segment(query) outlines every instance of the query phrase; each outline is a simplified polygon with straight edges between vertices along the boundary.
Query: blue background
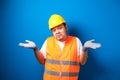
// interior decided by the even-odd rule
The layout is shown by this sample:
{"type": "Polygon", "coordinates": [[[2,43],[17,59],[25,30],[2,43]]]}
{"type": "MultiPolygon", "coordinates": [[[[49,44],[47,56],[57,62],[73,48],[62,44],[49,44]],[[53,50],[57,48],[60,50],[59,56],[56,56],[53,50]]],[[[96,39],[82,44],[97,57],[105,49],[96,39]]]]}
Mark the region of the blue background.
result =
{"type": "Polygon", "coordinates": [[[68,32],[68,34],[73,35],[79,37],[83,44],[84,44],[84,42],[91,39],[95,39],[95,42],[99,42],[103,45],[102,46],[101,48],[95,50],[89,49],[89,55],[87,63],[83,66],[81,67],[81,71],[79,75],[79,80],[120,80],[120,47],[119,49],[120,43],[120,10],[120,0],[1,0],[0,4],[1,8],[0,13],[0,46],[0,80],[43,80],[44,65],[39,64],[33,52],[34,51],[30,49],[26,49],[19,46],[18,45],[19,42],[25,42],[24,40],[28,39],[34,41],[40,49],[44,41],[47,37],[52,35],[50,30],[49,32],[48,27],[48,20],[51,14],[52,14],[56,13],[61,15],[66,19],[68,27],[69,27],[68,32]]]}

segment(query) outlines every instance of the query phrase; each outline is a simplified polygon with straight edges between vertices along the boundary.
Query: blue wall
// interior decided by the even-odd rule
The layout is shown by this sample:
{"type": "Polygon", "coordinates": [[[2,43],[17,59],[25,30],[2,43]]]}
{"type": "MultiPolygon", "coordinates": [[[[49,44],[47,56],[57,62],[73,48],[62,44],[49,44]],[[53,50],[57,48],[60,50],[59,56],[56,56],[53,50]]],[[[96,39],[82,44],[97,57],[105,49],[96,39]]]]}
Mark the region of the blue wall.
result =
{"type": "Polygon", "coordinates": [[[69,28],[68,32],[70,35],[74,35],[80,38],[83,44],[86,40],[95,39],[97,43],[98,42],[102,43],[102,47],[98,49],[95,50],[89,49],[89,54],[88,61],[85,65],[81,67],[81,71],[79,75],[80,79],[81,80],[120,80],[120,47],[119,49],[120,43],[120,31],[119,33],[120,27],[120,0],[2,0],[0,3],[1,8],[0,13],[0,37],[1,35],[0,42],[0,80],[42,80],[43,76],[44,68],[44,66],[39,64],[32,50],[30,49],[26,49],[18,46],[19,41],[20,42],[24,42],[25,39],[28,39],[34,41],[38,46],[40,48],[47,37],[51,35],[51,31],[48,30],[48,20],[51,14],[56,13],[61,14],[66,20],[69,28]]]}

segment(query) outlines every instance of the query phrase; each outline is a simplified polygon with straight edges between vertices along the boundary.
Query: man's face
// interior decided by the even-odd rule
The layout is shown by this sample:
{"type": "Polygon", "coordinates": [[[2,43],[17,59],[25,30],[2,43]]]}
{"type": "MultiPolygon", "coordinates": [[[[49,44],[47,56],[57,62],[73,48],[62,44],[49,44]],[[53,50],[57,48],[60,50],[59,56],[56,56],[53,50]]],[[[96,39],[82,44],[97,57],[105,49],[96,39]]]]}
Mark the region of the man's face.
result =
{"type": "Polygon", "coordinates": [[[67,37],[66,30],[67,30],[67,26],[65,26],[62,24],[58,26],[56,26],[56,27],[51,29],[54,37],[59,41],[65,41],[67,37]]]}

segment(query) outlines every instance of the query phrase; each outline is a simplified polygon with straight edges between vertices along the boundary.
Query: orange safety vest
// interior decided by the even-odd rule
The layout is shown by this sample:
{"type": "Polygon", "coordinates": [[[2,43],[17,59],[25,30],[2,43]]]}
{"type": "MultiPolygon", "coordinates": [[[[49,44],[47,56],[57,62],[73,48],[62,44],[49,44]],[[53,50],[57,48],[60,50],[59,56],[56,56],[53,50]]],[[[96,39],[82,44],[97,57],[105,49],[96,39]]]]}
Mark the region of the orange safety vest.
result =
{"type": "Polygon", "coordinates": [[[47,40],[46,53],[47,53],[46,58],[45,67],[44,76],[44,80],[78,80],[79,71],[80,69],[80,65],[79,60],[80,60],[77,53],[77,42],[75,37],[69,36],[68,36],[64,46],[63,50],[61,51],[59,46],[55,38],[52,36],[53,37],[49,37],[47,40]]]}

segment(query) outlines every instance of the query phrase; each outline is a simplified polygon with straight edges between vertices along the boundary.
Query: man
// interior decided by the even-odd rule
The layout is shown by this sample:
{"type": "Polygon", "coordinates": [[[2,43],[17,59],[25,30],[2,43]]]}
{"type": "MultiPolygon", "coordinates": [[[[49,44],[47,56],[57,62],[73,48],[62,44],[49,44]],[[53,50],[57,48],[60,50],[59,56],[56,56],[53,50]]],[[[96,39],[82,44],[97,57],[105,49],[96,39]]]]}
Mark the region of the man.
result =
{"type": "Polygon", "coordinates": [[[68,36],[66,33],[66,32],[68,28],[66,24],[66,22],[63,17],[57,14],[54,14],[50,17],[49,22],[49,29],[52,31],[53,35],[54,36],[49,37],[44,43],[40,51],[37,47],[36,44],[32,41],[27,40],[25,41],[29,43],[19,43],[19,45],[24,47],[27,48],[31,48],[33,49],[38,60],[41,64],[45,64],[44,79],[45,80],[78,80],[78,76],[80,69],[80,64],[83,65],[85,64],[88,56],[87,51],[88,48],[91,48],[95,49],[100,47],[101,45],[98,43],[93,43],[93,40],[92,40],[85,42],[84,46],[82,47],[81,41],[76,37],[72,36],[68,36]]]}

